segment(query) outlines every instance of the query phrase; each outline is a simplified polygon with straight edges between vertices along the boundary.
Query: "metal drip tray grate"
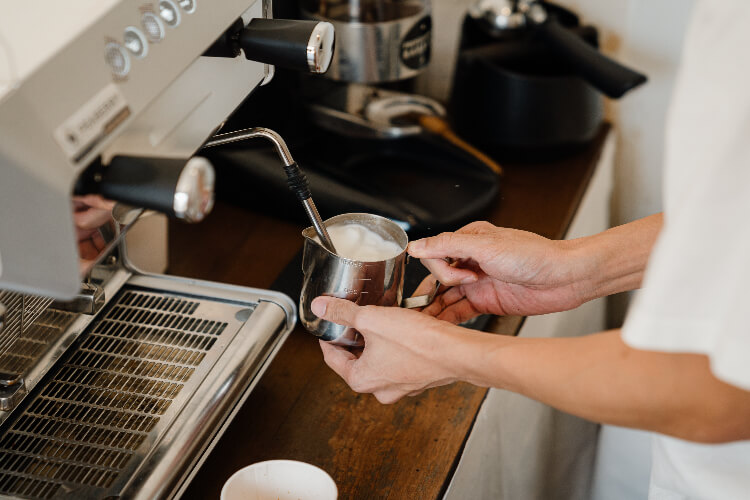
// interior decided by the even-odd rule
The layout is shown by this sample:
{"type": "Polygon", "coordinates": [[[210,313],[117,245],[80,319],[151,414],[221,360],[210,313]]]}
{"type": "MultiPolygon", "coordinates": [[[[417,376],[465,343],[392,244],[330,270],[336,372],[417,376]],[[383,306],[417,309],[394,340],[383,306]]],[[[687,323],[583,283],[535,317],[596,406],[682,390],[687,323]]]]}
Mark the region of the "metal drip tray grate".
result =
{"type": "Polygon", "coordinates": [[[243,323],[235,319],[236,310],[247,310],[249,306],[175,296],[125,288],[112,301],[100,318],[96,319],[63,361],[51,371],[46,382],[30,395],[12,419],[7,421],[0,437],[0,494],[43,499],[65,496],[84,497],[103,497],[114,484],[122,484],[164,431],[190,395],[187,386],[194,390],[223,348],[216,343],[224,335],[234,335],[243,323]]]}
{"type": "Polygon", "coordinates": [[[4,291],[0,291],[0,303],[6,307],[6,318],[5,327],[0,335],[0,386],[10,386],[18,383],[28,371],[44,353],[50,344],[58,338],[72,322],[75,318],[74,314],[47,308],[53,299],[4,291]]]}

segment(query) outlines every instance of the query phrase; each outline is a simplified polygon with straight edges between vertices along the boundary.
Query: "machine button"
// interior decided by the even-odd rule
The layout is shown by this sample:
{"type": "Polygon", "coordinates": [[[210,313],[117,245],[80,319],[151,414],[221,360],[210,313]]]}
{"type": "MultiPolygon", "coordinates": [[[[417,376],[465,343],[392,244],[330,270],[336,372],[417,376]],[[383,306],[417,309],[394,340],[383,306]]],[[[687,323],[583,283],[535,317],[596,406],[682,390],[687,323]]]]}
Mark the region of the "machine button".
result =
{"type": "Polygon", "coordinates": [[[111,42],[105,45],[105,60],[115,75],[119,77],[124,77],[130,72],[130,58],[128,53],[124,47],[117,43],[111,42]]]}
{"type": "Polygon", "coordinates": [[[136,28],[131,26],[125,29],[124,36],[124,46],[137,58],[142,58],[146,56],[148,52],[148,42],[144,34],[136,28]]]}
{"type": "Polygon", "coordinates": [[[196,0],[179,0],[179,5],[185,13],[190,14],[192,14],[196,9],[196,0]]]}
{"type": "Polygon", "coordinates": [[[141,23],[144,30],[149,41],[153,43],[157,43],[164,39],[165,34],[165,30],[163,22],[157,15],[152,12],[145,12],[141,19],[141,23]]]}
{"type": "Polygon", "coordinates": [[[169,27],[174,28],[180,24],[181,18],[181,14],[179,9],[175,3],[171,0],[160,0],[158,4],[159,14],[161,18],[169,27]]]}

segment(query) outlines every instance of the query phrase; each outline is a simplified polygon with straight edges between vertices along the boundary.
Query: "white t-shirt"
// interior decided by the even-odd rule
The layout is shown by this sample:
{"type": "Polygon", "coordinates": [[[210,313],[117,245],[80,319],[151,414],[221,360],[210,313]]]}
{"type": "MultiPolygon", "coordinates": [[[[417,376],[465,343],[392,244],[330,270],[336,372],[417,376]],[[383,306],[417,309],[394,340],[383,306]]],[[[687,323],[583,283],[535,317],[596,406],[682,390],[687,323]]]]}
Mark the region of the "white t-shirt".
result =
{"type": "MultiPolygon", "coordinates": [[[[712,371],[717,378],[750,391],[750,313],[750,246],[750,0],[696,0],[686,36],[682,61],[668,119],[666,139],[664,197],[665,213],[664,226],[649,262],[642,290],[638,294],[623,327],[623,338],[632,348],[708,354],[712,371]]],[[[693,498],[750,499],[750,441],[721,445],[703,445],[657,435],[654,440],[650,498],[693,498]]]]}

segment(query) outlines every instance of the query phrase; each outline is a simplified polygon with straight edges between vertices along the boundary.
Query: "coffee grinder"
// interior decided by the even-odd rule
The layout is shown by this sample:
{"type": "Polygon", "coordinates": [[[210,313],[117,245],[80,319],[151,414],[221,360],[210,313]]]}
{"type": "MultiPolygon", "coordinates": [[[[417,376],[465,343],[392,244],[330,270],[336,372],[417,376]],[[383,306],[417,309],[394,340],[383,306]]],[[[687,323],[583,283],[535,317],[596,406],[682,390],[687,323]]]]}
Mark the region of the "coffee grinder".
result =
{"type": "Polygon", "coordinates": [[[376,84],[410,79],[418,74],[429,64],[432,26],[430,0],[301,0],[301,13],[306,18],[331,22],[337,34],[337,46],[327,78],[338,81],[376,84]]]}

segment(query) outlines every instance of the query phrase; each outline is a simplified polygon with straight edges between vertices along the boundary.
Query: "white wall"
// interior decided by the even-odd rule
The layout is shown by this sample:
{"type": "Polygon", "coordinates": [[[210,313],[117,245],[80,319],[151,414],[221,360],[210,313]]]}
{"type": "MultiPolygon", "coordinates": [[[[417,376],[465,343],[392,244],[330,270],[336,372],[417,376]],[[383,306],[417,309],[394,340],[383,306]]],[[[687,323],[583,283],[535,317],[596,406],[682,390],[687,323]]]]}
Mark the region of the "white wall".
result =
{"type": "Polygon", "coordinates": [[[656,212],[661,209],[661,178],[664,119],[680,56],[682,39],[692,0],[563,0],[561,3],[582,14],[583,20],[600,28],[603,50],[621,61],[639,69],[649,76],[648,84],[610,106],[610,117],[618,127],[618,148],[615,195],[613,209],[613,223],[618,224],[656,212]]]}
{"type": "MultiPolygon", "coordinates": [[[[599,29],[601,46],[606,53],[640,70],[649,76],[648,84],[626,96],[621,101],[608,103],[608,117],[616,126],[618,145],[615,164],[615,186],[612,202],[612,225],[621,224],[661,210],[661,183],[664,118],[680,55],[681,43],[686,23],[693,0],[557,0],[559,4],[570,8],[580,15],[584,23],[596,25],[599,29]]],[[[419,90],[438,99],[447,99],[449,92],[461,21],[472,0],[433,0],[434,24],[433,47],[433,61],[430,68],[421,80],[419,90]]],[[[626,297],[617,297],[614,301],[609,324],[616,325],[621,322],[626,304],[626,297]]]]}

